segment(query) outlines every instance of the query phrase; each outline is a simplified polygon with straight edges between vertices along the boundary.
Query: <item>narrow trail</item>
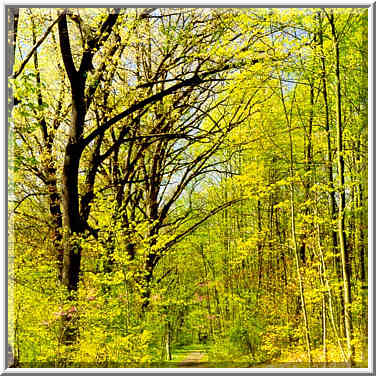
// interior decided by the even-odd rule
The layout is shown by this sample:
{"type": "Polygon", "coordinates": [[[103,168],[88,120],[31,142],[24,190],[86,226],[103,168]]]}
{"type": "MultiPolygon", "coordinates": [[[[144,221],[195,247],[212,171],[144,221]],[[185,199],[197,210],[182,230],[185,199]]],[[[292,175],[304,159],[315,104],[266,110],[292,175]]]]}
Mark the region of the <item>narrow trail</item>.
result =
{"type": "Polygon", "coordinates": [[[195,352],[192,352],[182,361],[178,364],[178,367],[184,368],[185,367],[190,367],[194,368],[195,367],[199,368],[204,366],[205,364],[206,363],[201,361],[205,355],[205,353],[197,351],[193,351],[195,352]]]}

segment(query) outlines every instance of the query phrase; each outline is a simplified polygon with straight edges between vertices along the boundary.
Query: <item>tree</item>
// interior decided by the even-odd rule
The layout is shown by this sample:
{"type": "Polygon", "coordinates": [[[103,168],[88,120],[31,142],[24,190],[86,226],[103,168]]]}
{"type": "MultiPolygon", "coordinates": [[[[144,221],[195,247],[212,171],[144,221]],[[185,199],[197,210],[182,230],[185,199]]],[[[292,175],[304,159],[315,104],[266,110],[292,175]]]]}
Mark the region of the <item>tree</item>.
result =
{"type": "Polygon", "coordinates": [[[10,294],[16,305],[10,307],[10,343],[18,366],[77,366],[90,361],[90,366],[119,367],[166,365],[174,361],[178,347],[197,344],[215,364],[248,366],[268,362],[347,362],[350,366],[366,358],[367,264],[367,110],[365,12],[361,10],[301,9],[246,9],[154,8],[136,9],[114,8],[12,9],[10,45],[16,59],[8,71],[14,105],[10,112],[9,145],[10,194],[9,199],[10,247],[10,294]]]}

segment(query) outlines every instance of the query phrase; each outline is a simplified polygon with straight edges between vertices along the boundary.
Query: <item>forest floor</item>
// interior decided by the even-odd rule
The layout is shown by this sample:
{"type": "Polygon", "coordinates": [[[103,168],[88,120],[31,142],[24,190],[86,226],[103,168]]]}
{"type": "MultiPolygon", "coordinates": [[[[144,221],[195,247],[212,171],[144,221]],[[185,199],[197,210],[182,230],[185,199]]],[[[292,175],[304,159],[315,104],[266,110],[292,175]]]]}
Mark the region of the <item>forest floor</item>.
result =
{"type": "Polygon", "coordinates": [[[199,368],[206,364],[204,360],[206,354],[202,352],[196,351],[192,351],[194,352],[189,353],[187,357],[182,361],[178,364],[178,367],[184,368],[185,367],[192,367],[199,368]]]}

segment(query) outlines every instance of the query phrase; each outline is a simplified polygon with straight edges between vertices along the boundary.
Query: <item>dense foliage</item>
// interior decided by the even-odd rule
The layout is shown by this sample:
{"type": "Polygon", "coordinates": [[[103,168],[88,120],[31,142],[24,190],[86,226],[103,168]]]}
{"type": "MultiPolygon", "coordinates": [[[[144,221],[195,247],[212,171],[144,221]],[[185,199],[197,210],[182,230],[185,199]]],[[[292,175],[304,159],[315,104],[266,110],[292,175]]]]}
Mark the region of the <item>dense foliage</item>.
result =
{"type": "Polygon", "coordinates": [[[203,9],[9,8],[9,80],[9,341],[15,367],[167,367],[177,365],[175,354],[183,348],[201,347],[209,367],[243,367],[288,364],[292,366],[366,366],[368,349],[368,230],[367,9],[203,9]]]}

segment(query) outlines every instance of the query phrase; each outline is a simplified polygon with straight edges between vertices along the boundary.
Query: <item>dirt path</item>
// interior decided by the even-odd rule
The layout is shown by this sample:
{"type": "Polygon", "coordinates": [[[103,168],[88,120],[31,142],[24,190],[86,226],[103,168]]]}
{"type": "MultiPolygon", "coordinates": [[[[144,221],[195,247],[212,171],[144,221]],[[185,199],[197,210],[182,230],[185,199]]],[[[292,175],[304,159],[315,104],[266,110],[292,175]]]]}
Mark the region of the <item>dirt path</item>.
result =
{"type": "Polygon", "coordinates": [[[193,351],[195,352],[191,352],[183,361],[178,364],[178,367],[183,367],[181,368],[188,367],[203,367],[201,366],[206,363],[201,362],[201,360],[205,355],[206,354],[198,351],[193,351]]]}

